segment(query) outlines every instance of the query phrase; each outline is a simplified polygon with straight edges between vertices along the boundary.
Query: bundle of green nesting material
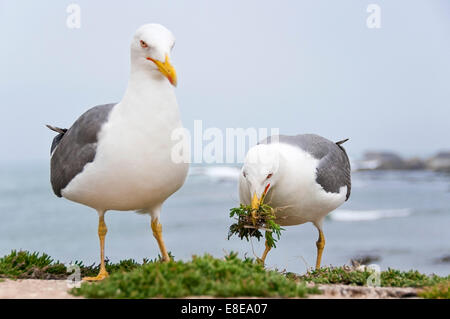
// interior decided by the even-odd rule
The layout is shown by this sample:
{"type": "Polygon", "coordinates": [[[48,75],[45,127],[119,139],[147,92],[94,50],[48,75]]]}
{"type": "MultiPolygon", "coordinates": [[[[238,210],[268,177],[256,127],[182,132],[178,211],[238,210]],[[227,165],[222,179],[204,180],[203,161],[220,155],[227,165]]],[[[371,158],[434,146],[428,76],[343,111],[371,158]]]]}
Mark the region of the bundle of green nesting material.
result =
{"type": "Polygon", "coordinates": [[[240,239],[244,238],[248,241],[250,237],[255,237],[259,241],[262,236],[263,238],[261,231],[265,231],[265,237],[267,246],[275,248],[276,247],[275,242],[280,239],[281,231],[284,230],[280,225],[275,222],[275,210],[267,204],[264,204],[262,199],[256,208],[252,208],[252,205],[246,205],[240,204],[240,207],[230,209],[230,217],[234,218],[238,221],[231,225],[229,229],[228,239],[236,233],[240,239]]]}

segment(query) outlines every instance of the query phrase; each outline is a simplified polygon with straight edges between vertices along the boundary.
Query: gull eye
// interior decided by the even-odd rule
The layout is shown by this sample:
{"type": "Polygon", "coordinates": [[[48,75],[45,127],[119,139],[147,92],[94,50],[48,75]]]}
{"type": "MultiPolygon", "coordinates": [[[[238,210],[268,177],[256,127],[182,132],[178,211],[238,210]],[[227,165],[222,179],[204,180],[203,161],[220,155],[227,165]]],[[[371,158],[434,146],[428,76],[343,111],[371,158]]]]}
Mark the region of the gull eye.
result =
{"type": "Polygon", "coordinates": [[[148,48],[148,47],[147,43],[142,40],[140,40],[140,44],[142,48],[148,48]]]}
{"type": "Polygon", "coordinates": [[[243,172],[243,177],[246,178],[247,176],[246,172],[244,170],[243,172]]]}
{"type": "Polygon", "coordinates": [[[266,179],[270,179],[273,175],[273,173],[271,173],[267,175],[266,179]]]}

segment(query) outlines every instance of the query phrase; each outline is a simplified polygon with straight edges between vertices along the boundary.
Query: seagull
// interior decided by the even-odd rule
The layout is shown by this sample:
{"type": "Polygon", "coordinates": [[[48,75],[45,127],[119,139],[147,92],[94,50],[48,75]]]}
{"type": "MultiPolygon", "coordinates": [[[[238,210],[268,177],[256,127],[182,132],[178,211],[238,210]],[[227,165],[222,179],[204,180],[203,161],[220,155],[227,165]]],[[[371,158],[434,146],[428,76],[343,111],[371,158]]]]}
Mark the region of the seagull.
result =
{"type": "MultiPolygon", "coordinates": [[[[323,221],[325,216],[348,200],[351,192],[351,172],[349,160],[345,150],[342,146],[348,139],[340,141],[335,143],[323,137],[313,134],[304,134],[295,136],[275,135],[269,137],[250,149],[246,155],[239,179],[239,192],[241,204],[251,205],[252,209],[257,209],[264,201],[275,210],[275,221],[282,226],[300,225],[309,222],[313,223],[318,230],[319,237],[316,243],[317,249],[316,269],[320,268],[322,254],[325,244],[325,238],[323,232],[323,221]]],[[[263,264],[270,249],[266,240],[265,250],[260,260],[263,264]]]]}
{"type": "Polygon", "coordinates": [[[131,64],[128,86],[120,103],[95,106],[81,115],[69,129],[62,129],[54,126],[46,125],[58,133],[51,146],[51,185],[56,195],[95,209],[99,216],[98,233],[100,241],[100,269],[97,276],[82,278],[91,281],[102,280],[108,276],[105,266],[104,248],[107,229],[104,217],[107,210],[132,211],[150,215],[153,234],[159,246],[163,261],[170,261],[162,236],[162,226],[159,221],[162,203],[183,185],[187,175],[189,164],[172,160],[171,150],[175,143],[171,137],[173,131],[182,127],[179,110],[174,90],[177,83],[176,71],[170,62],[170,54],[175,42],[173,34],[163,26],[158,24],[145,24],[137,30],[131,42],[131,64]]]}

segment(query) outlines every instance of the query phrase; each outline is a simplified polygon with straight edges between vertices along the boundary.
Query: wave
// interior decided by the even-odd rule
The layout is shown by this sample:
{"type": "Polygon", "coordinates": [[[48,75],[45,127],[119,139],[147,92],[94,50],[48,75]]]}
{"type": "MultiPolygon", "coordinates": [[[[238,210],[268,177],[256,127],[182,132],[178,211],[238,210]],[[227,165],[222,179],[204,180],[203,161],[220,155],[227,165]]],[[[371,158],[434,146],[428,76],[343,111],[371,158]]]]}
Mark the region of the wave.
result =
{"type": "Polygon", "coordinates": [[[381,162],[377,160],[367,160],[363,161],[351,161],[351,164],[352,172],[362,170],[373,170],[379,167],[381,163],[381,162]]]}
{"type": "Polygon", "coordinates": [[[338,210],[334,212],[329,215],[330,219],[337,221],[371,221],[386,218],[393,218],[406,217],[410,215],[411,213],[410,209],[387,209],[385,210],[338,210]]]}

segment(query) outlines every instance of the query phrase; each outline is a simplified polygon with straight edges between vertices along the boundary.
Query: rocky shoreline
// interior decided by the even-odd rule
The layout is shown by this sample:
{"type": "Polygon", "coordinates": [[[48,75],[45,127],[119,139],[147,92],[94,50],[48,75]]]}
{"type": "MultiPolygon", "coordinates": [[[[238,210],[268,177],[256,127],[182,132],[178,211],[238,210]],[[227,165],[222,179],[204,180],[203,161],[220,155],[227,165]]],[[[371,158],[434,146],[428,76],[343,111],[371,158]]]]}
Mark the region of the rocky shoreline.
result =
{"type": "Polygon", "coordinates": [[[442,151],[431,157],[425,159],[416,157],[412,158],[405,158],[394,152],[384,151],[386,152],[374,151],[369,151],[363,154],[363,158],[354,162],[353,165],[354,170],[358,171],[377,170],[428,170],[438,172],[450,173],[450,151],[442,151]]]}

